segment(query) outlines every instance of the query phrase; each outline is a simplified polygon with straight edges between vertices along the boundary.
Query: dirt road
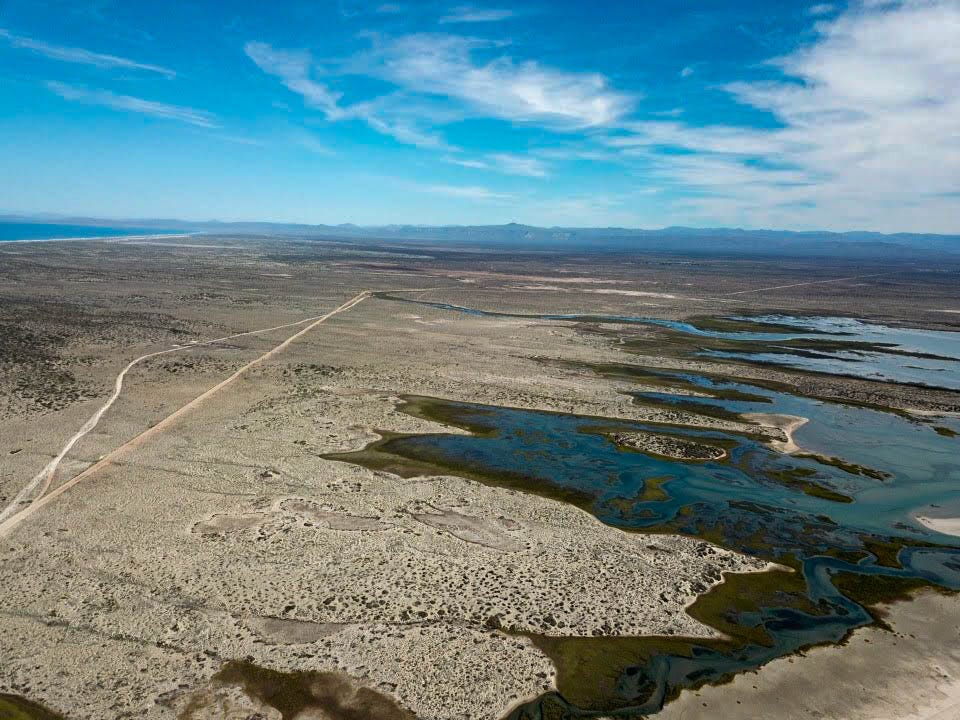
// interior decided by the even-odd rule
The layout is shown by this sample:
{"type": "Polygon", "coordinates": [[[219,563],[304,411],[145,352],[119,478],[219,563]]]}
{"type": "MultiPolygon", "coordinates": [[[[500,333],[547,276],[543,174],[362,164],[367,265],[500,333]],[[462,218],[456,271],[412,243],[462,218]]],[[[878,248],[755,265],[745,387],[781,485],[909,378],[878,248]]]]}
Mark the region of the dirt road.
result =
{"type": "Polygon", "coordinates": [[[24,488],[0,514],[0,537],[5,536],[21,522],[60,495],[99,470],[113,463],[120,455],[151,437],[163,431],[181,417],[235,381],[247,371],[281,352],[293,342],[333,316],[346,311],[370,297],[370,292],[364,291],[326,314],[283,325],[235,334],[207,341],[146,354],[128,363],[116,378],[113,392],[106,402],[97,411],[68,441],[61,450],[24,488]],[[82,472],[53,490],[49,490],[54,475],[62,460],[75,444],[97,426],[101,418],[114,403],[121,393],[125,376],[131,369],[144,360],[161,355],[214,344],[249,335],[260,334],[310,323],[267,352],[242,367],[226,379],[209,389],[156,424],[112,451],[82,472]]]}

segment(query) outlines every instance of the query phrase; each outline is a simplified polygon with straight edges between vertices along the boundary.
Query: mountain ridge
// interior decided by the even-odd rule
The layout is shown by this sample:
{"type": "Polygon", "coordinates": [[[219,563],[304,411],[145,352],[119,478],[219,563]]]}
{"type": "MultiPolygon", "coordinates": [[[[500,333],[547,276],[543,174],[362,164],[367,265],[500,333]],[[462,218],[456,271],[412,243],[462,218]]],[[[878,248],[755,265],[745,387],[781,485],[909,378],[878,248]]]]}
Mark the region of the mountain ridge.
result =
{"type": "Polygon", "coordinates": [[[336,225],[255,221],[195,221],[160,218],[117,219],[51,214],[0,214],[0,222],[66,222],[79,225],[109,225],[113,227],[174,228],[195,232],[316,237],[356,239],[507,245],[535,248],[615,250],[746,253],[751,254],[903,255],[960,254],[960,236],[929,233],[883,233],[862,230],[838,231],[752,229],[719,227],[705,228],[678,226],[651,229],[615,227],[544,227],[515,223],[492,225],[454,225],[392,224],[368,226],[346,223],[336,225]]]}

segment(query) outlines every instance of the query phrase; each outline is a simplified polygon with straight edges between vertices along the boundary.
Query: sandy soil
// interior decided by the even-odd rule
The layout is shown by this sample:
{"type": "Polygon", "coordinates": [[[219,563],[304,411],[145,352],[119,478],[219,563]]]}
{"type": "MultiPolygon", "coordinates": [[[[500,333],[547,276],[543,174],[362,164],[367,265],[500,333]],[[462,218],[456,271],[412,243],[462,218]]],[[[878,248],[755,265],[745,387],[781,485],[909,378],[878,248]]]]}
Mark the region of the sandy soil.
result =
{"type": "Polygon", "coordinates": [[[798,446],[794,439],[795,432],[809,421],[808,418],[797,416],[762,413],[745,413],[743,417],[748,418],[762,425],[779,429],[783,434],[783,439],[772,439],[769,444],[780,452],[789,453],[799,452],[802,448],[798,446]]]}
{"type": "Polygon", "coordinates": [[[917,514],[916,518],[918,522],[935,531],[941,533],[960,537],[960,517],[931,517],[917,514]]]}
{"type": "MultiPolygon", "coordinates": [[[[46,495],[53,478],[62,461],[78,441],[94,430],[103,416],[114,404],[121,394],[125,377],[135,366],[146,360],[168,354],[194,350],[198,348],[228,341],[247,336],[266,333],[311,323],[309,330],[335,314],[351,307],[356,303],[352,300],[331,313],[319,317],[309,318],[286,325],[238,333],[206,341],[196,342],[186,345],[178,345],[172,348],[146,353],[129,362],[116,377],[113,391],[107,399],[64,445],[53,459],[36,475],[28,482],[9,505],[0,511],[0,537],[10,531],[20,521],[6,521],[46,495]]],[[[222,384],[217,386],[215,391],[225,386],[222,384]]]]}
{"type": "Polygon", "coordinates": [[[776,660],[754,673],[738,676],[730,684],[683,693],[679,700],[665,708],[657,717],[666,720],[714,720],[718,718],[760,718],[775,717],[787,720],[818,718],[825,720],[949,720],[960,716],[960,597],[926,593],[912,601],[893,605],[887,610],[892,632],[870,627],[856,631],[846,646],[814,648],[802,656],[776,660]]]}
{"type": "MultiPolygon", "coordinates": [[[[187,358],[150,357],[128,372],[121,392],[87,433],[69,443],[85,421],[52,423],[41,414],[8,420],[6,441],[20,445],[35,437],[29,455],[19,451],[4,475],[5,488],[18,487],[18,471],[44,467],[68,445],[50,492],[8,526],[0,565],[12,603],[2,614],[1,685],[77,717],[111,717],[118,708],[141,717],[169,717],[229,659],[249,657],[268,668],[336,671],[389,694],[420,718],[497,718],[515,703],[552,687],[551,662],[529,642],[490,629],[499,625],[533,632],[576,635],[657,633],[711,636],[714,632],[683,613],[706,577],[719,578],[724,571],[761,570],[763,564],[686,538],[624,534],[565,504],[448,477],[411,481],[320,458],[323,453],[361,448],[381,431],[422,432],[442,429],[395,412],[397,394],[415,393],[547,409],[591,409],[597,414],[632,416],[644,412],[602,380],[545,371],[535,356],[577,337],[574,327],[456,316],[456,322],[421,326],[399,305],[372,300],[304,327],[291,338],[284,330],[241,336],[187,358]],[[431,657],[431,664],[409,663],[413,657],[431,657]],[[623,586],[638,588],[625,602],[623,586]]],[[[212,321],[281,327],[295,321],[288,313],[337,305],[358,290],[333,284],[316,298],[276,297],[277,311],[249,291],[228,290],[231,296],[254,299],[259,317],[215,306],[199,310],[191,336],[211,336],[212,321]]],[[[184,290],[176,311],[192,313],[214,293],[184,290]]],[[[118,384],[97,371],[106,392],[97,409],[109,402],[118,384]]],[[[420,312],[427,322],[451,318],[451,312],[420,312]]],[[[569,352],[594,354],[594,348],[573,342],[569,352]]],[[[130,357],[129,337],[113,351],[130,357]]],[[[194,248],[175,249],[193,259],[194,248]]],[[[36,473],[19,475],[20,486],[36,473]]]]}
{"type": "MultiPolygon", "coordinates": [[[[529,408],[756,431],[756,426],[643,407],[624,393],[633,386],[543,361],[639,362],[612,342],[605,329],[566,323],[479,317],[370,299],[287,342],[289,329],[244,336],[253,328],[279,328],[314,317],[367,289],[407,290],[415,297],[513,311],[633,314],[640,299],[578,291],[576,286],[657,284],[663,317],[685,317],[696,311],[681,297],[693,287],[705,297],[756,287],[791,286],[777,294],[799,309],[861,306],[904,319],[905,292],[919,309],[952,305],[957,286],[937,276],[903,276],[896,286],[822,284],[809,296],[780,265],[630,263],[614,258],[589,267],[581,258],[485,254],[481,272],[475,254],[329,242],[226,237],[198,249],[196,240],[142,245],[122,242],[26,243],[0,248],[0,454],[0,504],[7,506],[110,398],[129,359],[208,338],[234,337],[227,343],[145,359],[126,373],[121,394],[60,459],[46,500],[0,541],[0,572],[5,584],[0,619],[0,690],[25,695],[75,718],[174,718],[229,660],[247,658],[270,669],[339,672],[352,683],[384,693],[421,718],[497,718],[509,707],[552,686],[555,668],[530,642],[495,630],[498,625],[554,634],[712,634],[683,612],[706,576],[761,569],[757,562],[689,538],[624,534],[567,505],[451,477],[404,479],[320,457],[362,447],[383,432],[435,432],[450,430],[396,412],[397,396],[415,394],[529,408]],[[509,282],[525,278],[571,290],[563,293],[510,291],[509,282]],[[424,289],[441,278],[457,289],[424,289]]],[[[798,376],[775,370],[653,356],[642,360],[661,367],[708,368],[795,382],[822,392],[934,409],[950,408],[958,396],[851,380],[798,376]]],[[[780,309],[753,292],[735,310],[780,309]]],[[[925,608],[930,617],[957,617],[951,605],[925,608]]],[[[258,707],[230,691],[215,701],[258,707]]]]}

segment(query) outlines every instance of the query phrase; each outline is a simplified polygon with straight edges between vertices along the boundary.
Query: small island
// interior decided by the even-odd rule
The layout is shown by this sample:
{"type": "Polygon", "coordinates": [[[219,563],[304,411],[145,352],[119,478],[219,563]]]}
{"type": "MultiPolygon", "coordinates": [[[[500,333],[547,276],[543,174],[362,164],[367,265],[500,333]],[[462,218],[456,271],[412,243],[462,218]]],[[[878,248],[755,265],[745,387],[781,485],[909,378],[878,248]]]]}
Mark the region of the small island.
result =
{"type": "Polygon", "coordinates": [[[727,451],[723,448],[715,445],[678,438],[673,436],[642,432],[618,432],[608,435],[619,448],[685,461],[702,461],[721,460],[727,457],[727,451]]]}

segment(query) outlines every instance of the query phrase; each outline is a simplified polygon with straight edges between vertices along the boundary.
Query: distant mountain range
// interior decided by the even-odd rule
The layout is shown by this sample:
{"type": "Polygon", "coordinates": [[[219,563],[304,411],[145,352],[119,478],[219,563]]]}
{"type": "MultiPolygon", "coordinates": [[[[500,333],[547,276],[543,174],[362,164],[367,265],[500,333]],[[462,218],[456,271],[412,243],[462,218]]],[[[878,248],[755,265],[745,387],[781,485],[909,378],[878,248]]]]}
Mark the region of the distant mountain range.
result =
{"type": "Polygon", "coordinates": [[[851,232],[752,230],[729,228],[704,228],[672,227],[651,230],[623,228],[547,228],[518,224],[469,226],[389,225],[381,226],[319,225],[261,222],[188,221],[172,219],[111,219],[48,215],[0,215],[0,222],[46,222],[138,228],[171,228],[216,234],[279,235],[289,237],[370,240],[387,240],[480,245],[498,247],[505,246],[528,249],[553,249],[619,252],[631,250],[668,252],[749,255],[892,257],[927,257],[946,254],[960,256],[960,235],[946,235],[906,233],[888,234],[860,231],[851,232]]]}

